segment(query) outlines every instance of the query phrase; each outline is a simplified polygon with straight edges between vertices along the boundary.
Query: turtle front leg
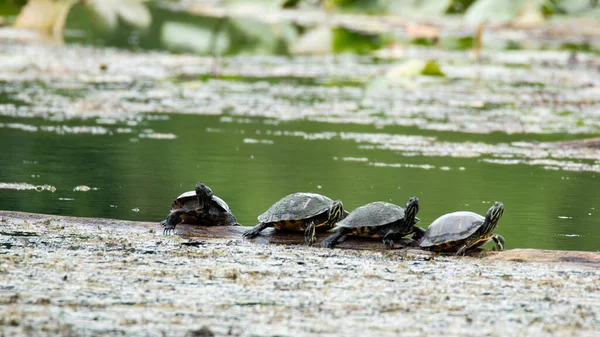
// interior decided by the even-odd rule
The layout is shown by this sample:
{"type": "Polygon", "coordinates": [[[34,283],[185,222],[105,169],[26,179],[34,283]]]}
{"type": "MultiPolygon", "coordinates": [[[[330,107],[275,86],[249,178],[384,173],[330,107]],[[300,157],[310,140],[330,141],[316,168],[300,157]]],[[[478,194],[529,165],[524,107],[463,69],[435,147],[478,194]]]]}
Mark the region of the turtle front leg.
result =
{"type": "Polygon", "coordinates": [[[271,224],[267,223],[260,223],[251,229],[244,232],[243,235],[244,238],[252,238],[256,236],[263,230],[267,228],[272,226],[271,224]]]}
{"type": "Polygon", "coordinates": [[[424,235],[426,231],[423,228],[415,226],[413,232],[414,233],[412,237],[413,240],[418,242],[419,241],[421,240],[424,235]]]}
{"type": "Polygon", "coordinates": [[[306,227],[305,232],[305,242],[308,246],[309,245],[313,243],[316,242],[316,226],[314,222],[314,221],[311,220],[308,226],[306,227]]]}
{"type": "Polygon", "coordinates": [[[329,236],[321,242],[322,247],[329,248],[333,248],[339,241],[342,237],[346,235],[346,230],[343,228],[339,228],[335,233],[329,236]]]}
{"type": "Polygon", "coordinates": [[[174,234],[176,225],[180,223],[181,221],[181,215],[186,212],[179,210],[175,210],[170,213],[167,218],[159,223],[164,227],[163,231],[163,235],[165,235],[174,234]]]}
{"type": "Polygon", "coordinates": [[[497,234],[493,234],[491,238],[493,239],[496,245],[497,249],[501,251],[504,250],[505,240],[502,236],[497,234]]]}

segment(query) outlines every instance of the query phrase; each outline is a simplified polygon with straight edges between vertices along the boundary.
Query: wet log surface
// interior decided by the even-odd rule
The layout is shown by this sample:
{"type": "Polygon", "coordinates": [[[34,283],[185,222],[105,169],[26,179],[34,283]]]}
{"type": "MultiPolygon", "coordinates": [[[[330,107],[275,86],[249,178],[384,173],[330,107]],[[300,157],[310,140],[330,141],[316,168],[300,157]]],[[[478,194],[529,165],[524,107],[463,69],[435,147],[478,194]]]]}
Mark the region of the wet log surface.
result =
{"type": "MultiPolygon", "coordinates": [[[[258,244],[304,245],[304,238],[303,233],[280,231],[269,228],[265,229],[261,234],[251,239],[244,239],[242,233],[251,227],[239,226],[226,227],[222,226],[208,227],[181,224],[177,226],[175,234],[192,241],[218,239],[242,240],[258,244]]],[[[470,256],[496,260],[503,260],[519,262],[562,262],[583,263],[600,266],[600,252],[566,251],[560,250],[512,249],[504,251],[494,251],[477,249],[466,253],[470,256]]],[[[162,232],[162,227],[156,222],[140,222],[110,219],[72,217],[8,211],[0,211],[0,218],[27,219],[33,221],[40,221],[53,219],[60,223],[75,223],[100,226],[121,231],[126,231],[128,227],[146,228],[150,231],[162,232]]],[[[430,256],[437,255],[453,255],[425,251],[418,248],[412,240],[406,239],[396,242],[394,248],[386,248],[381,241],[353,236],[347,236],[334,249],[368,250],[393,252],[398,251],[403,254],[410,253],[430,256]]],[[[317,233],[317,243],[313,245],[320,248],[319,243],[330,234],[326,233],[317,233]]]]}

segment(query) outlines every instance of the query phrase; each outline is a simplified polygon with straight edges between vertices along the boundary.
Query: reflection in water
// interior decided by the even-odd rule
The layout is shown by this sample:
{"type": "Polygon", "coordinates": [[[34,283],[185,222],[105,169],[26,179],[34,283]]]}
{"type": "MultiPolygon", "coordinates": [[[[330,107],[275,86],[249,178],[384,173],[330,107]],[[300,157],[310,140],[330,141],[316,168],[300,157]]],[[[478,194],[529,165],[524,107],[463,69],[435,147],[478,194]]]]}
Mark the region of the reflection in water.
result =
{"type": "MultiPolygon", "coordinates": [[[[242,224],[255,225],[257,216],[283,196],[296,191],[316,192],[341,199],[349,210],[372,201],[380,200],[402,204],[408,196],[417,195],[423,203],[419,215],[424,227],[441,214],[461,210],[468,210],[483,214],[496,199],[504,202],[507,210],[497,231],[506,238],[508,248],[523,247],[562,249],[596,250],[600,232],[594,208],[598,202],[596,173],[550,170],[517,162],[513,165],[500,165],[485,161],[497,151],[482,151],[476,156],[447,156],[437,150],[435,134],[421,137],[402,135],[404,129],[393,130],[395,137],[409,141],[404,150],[399,146],[390,149],[364,145],[375,140],[390,137],[371,126],[360,126],[291,122],[275,125],[261,119],[247,119],[245,123],[222,122],[219,117],[183,115],[141,120],[137,126],[129,126],[133,132],[122,134],[111,130],[125,127],[121,121],[107,127],[108,133],[67,133],[43,132],[43,127],[53,123],[39,119],[29,119],[27,124],[38,129],[37,133],[5,127],[0,134],[0,143],[12,145],[1,149],[0,162],[2,168],[0,209],[67,215],[158,221],[164,218],[173,199],[200,180],[210,185],[216,194],[226,199],[242,224]],[[55,192],[20,189],[13,186],[44,186],[55,186],[55,192]],[[177,137],[167,139],[143,137],[148,134],[173,134],[177,137]],[[87,192],[81,192],[82,186],[91,187],[87,192]],[[413,146],[423,141],[422,148],[413,146]]],[[[3,116],[0,121],[6,125],[16,121],[3,116]]],[[[506,135],[501,144],[511,144],[511,137],[506,135]]],[[[501,148],[511,149],[510,145],[497,145],[501,148]]]]}

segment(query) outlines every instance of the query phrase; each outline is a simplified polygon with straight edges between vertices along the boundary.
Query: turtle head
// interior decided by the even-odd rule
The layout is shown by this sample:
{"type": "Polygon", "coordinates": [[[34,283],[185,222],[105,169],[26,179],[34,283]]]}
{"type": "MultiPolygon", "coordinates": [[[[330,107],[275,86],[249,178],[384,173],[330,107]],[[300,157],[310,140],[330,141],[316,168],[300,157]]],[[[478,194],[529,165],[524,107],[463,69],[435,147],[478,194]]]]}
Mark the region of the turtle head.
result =
{"type": "Polygon", "coordinates": [[[197,183],[196,186],[195,190],[198,200],[199,205],[206,213],[210,207],[210,203],[212,199],[213,193],[211,189],[207,186],[202,183],[197,183]]]}
{"type": "Polygon", "coordinates": [[[419,210],[419,200],[416,196],[409,199],[406,205],[405,212],[405,223],[407,223],[411,225],[415,224],[415,219],[417,214],[419,210]]]}
{"type": "Polygon", "coordinates": [[[198,197],[207,198],[212,198],[213,193],[211,189],[207,186],[202,183],[197,183],[195,189],[195,191],[198,197]]]}
{"type": "Polygon", "coordinates": [[[504,206],[502,202],[497,201],[488,211],[486,214],[485,221],[485,228],[486,226],[485,232],[488,233],[492,232],[497,226],[499,221],[502,216],[504,212],[504,206]]]}
{"type": "Polygon", "coordinates": [[[344,211],[342,202],[339,200],[335,200],[337,201],[334,201],[329,211],[328,219],[327,222],[329,226],[332,226],[340,220],[345,216],[345,211],[344,211]]]}

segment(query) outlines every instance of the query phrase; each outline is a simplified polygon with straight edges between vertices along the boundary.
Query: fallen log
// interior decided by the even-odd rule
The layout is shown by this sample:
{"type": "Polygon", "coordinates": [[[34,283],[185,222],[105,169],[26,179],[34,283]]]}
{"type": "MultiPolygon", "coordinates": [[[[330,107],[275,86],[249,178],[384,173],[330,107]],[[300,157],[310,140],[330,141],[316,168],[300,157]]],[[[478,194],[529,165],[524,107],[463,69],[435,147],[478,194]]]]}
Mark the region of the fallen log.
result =
{"type": "MultiPolygon", "coordinates": [[[[182,244],[194,245],[194,241],[219,239],[242,240],[259,244],[304,245],[304,233],[287,232],[268,229],[253,239],[244,239],[242,233],[250,227],[232,226],[222,226],[206,227],[190,225],[178,225],[175,234],[190,240],[182,244]]],[[[121,232],[125,235],[128,232],[145,231],[162,232],[162,228],[158,222],[143,222],[98,218],[89,218],[51,215],[9,211],[0,211],[0,223],[9,221],[13,222],[26,221],[40,224],[94,226],[107,230],[121,232]]],[[[468,253],[470,256],[493,260],[501,260],[521,262],[565,263],[576,263],[600,267],[600,252],[527,249],[513,249],[502,251],[495,251],[478,249],[468,253]]],[[[381,241],[351,236],[348,236],[333,249],[367,250],[380,251],[386,250],[392,253],[426,256],[432,256],[440,254],[422,250],[415,246],[414,241],[408,239],[404,239],[396,243],[393,249],[385,247],[381,241]]],[[[0,235],[22,235],[26,237],[26,233],[7,233],[0,230],[0,235]]],[[[318,243],[330,233],[317,233],[318,243]]]]}

